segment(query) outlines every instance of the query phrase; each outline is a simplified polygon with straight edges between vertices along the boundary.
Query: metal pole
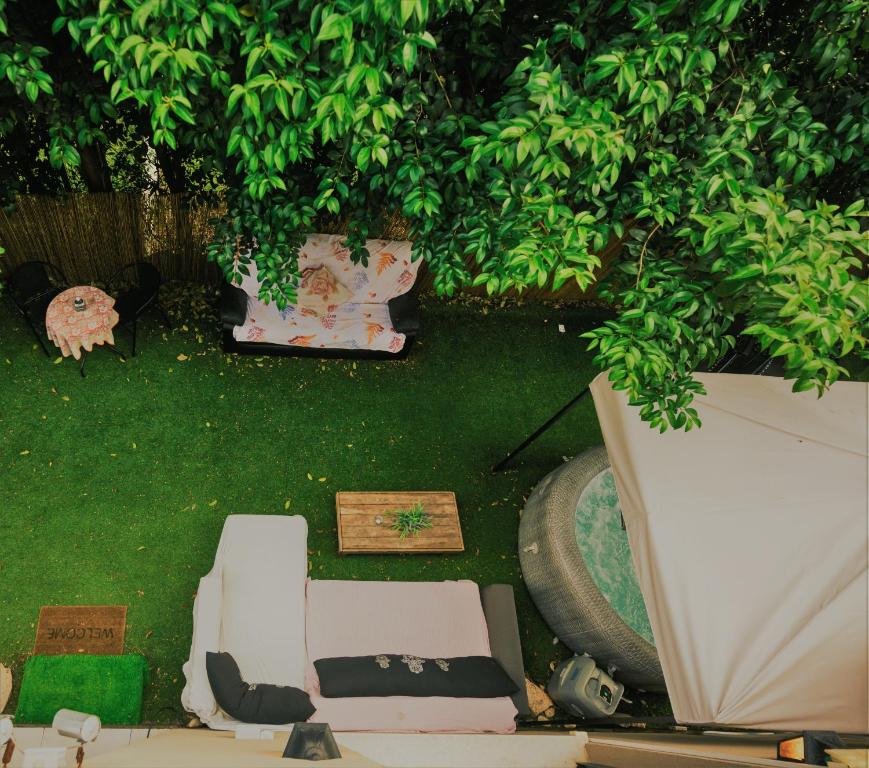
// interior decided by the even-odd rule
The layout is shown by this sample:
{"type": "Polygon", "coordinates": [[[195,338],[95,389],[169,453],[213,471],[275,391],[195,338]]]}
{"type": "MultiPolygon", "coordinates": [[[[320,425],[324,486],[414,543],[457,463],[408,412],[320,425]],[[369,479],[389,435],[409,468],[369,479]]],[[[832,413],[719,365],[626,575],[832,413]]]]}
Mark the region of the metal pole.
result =
{"type": "Polygon", "coordinates": [[[500,462],[491,468],[492,473],[496,473],[501,471],[507,467],[513,460],[518,455],[552,426],[569,410],[583,399],[590,391],[589,385],[586,388],[564,406],[527,438],[518,446],[508,453],[506,457],[500,462]]]}

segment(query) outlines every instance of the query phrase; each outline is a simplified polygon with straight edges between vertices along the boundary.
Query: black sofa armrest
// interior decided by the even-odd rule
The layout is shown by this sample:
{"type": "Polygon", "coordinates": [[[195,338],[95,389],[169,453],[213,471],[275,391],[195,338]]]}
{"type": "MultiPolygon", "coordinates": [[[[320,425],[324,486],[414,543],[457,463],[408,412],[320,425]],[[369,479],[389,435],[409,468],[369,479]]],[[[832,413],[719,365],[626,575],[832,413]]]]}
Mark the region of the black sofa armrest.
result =
{"type": "Polygon", "coordinates": [[[411,336],[415,336],[419,331],[420,326],[419,319],[419,304],[416,296],[407,293],[388,300],[388,308],[393,327],[399,333],[411,336]]]}
{"type": "Polygon", "coordinates": [[[527,694],[525,675],[518,621],[515,605],[513,587],[506,584],[494,584],[480,587],[481,602],[486,620],[492,657],[502,666],[519,689],[511,698],[517,709],[517,718],[528,718],[531,714],[527,694]]]}
{"type": "Polygon", "coordinates": [[[242,290],[235,286],[225,282],[221,287],[220,306],[220,313],[222,325],[226,328],[230,329],[235,326],[239,326],[244,324],[247,316],[248,298],[247,294],[242,290]]]}

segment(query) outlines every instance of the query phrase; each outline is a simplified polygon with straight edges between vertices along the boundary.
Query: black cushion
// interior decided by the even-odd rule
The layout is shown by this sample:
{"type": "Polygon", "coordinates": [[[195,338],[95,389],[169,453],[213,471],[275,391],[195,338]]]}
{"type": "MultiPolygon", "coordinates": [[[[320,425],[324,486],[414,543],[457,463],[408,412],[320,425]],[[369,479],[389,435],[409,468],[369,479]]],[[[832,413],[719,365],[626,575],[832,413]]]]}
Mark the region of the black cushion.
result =
{"type": "Polygon", "coordinates": [[[248,297],[246,293],[236,286],[227,283],[223,283],[221,288],[220,305],[220,311],[222,323],[225,327],[230,329],[244,324],[246,320],[248,304],[248,297]]]}
{"type": "Polygon", "coordinates": [[[207,674],[215,699],[223,711],[240,722],[279,725],[305,721],[316,711],[306,692],[295,687],[266,684],[249,684],[243,681],[237,664],[230,653],[207,652],[206,657],[207,674]]]}
{"type": "Polygon", "coordinates": [[[413,294],[405,293],[388,301],[388,309],[393,327],[397,332],[412,336],[418,335],[420,329],[418,300],[413,294]]]}
{"type": "Polygon", "coordinates": [[[476,656],[436,659],[425,659],[410,655],[379,654],[375,656],[341,657],[319,659],[313,662],[319,678],[321,694],[325,697],[369,697],[402,696],[422,697],[437,696],[463,698],[487,698],[509,696],[517,691],[517,686],[496,660],[490,657],[476,656]]]}

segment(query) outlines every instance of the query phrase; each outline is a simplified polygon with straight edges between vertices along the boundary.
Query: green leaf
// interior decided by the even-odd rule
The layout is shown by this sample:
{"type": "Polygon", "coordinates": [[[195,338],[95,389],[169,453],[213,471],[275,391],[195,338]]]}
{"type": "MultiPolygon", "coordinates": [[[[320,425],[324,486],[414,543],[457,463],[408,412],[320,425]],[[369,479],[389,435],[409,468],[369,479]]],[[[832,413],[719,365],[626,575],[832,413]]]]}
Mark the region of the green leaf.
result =
{"type": "Polygon", "coordinates": [[[174,113],[180,118],[191,125],[195,125],[195,119],[189,110],[185,107],[177,102],[173,102],[172,108],[174,113]]]}
{"type": "Polygon", "coordinates": [[[145,42],[144,38],[140,35],[134,34],[125,38],[119,49],[120,54],[123,55],[129,51],[133,47],[145,42]]]}
{"type": "Polygon", "coordinates": [[[276,88],[274,91],[274,96],[276,105],[281,113],[286,119],[290,119],[290,111],[288,97],[286,91],[282,88],[276,88]]]}
{"type": "Polygon", "coordinates": [[[735,20],[741,9],[743,4],[743,0],[731,0],[722,21],[723,26],[727,27],[735,20]]]}
{"type": "Polygon", "coordinates": [[[750,264],[741,268],[735,272],[730,274],[725,277],[725,280],[735,281],[752,279],[762,274],[763,270],[762,266],[757,264],[750,264]]]}
{"type": "Polygon", "coordinates": [[[228,156],[232,156],[238,148],[242,139],[242,134],[239,132],[233,132],[230,136],[227,145],[227,149],[226,151],[228,156]]]}
{"type": "Polygon", "coordinates": [[[402,50],[402,63],[405,71],[409,73],[412,72],[417,58],[417,46],[409,41],[404,43],[402,50]]]}
{"type": "Polygon", "coordinates": [[[343,14],[335,13],[329,13],[324,19],[316,38],[318,42],[331,40],[339,38],[345,35],[346,22],[349,21],[343,14]]]}
{"type": "Polygon", "coordinates": [[[368,69],[365,64],[356,64],[351,69],[347,76],[346,87],[349,92],[354,92],[365,75],[368,69]]]}
{"type": "Polygon", "coordinates": [[[292,115],[297,118],[300,117],[304,108],[306,99],[306,94],[304,90],[299,90],[294,93],[292,100],[292,115]]]}

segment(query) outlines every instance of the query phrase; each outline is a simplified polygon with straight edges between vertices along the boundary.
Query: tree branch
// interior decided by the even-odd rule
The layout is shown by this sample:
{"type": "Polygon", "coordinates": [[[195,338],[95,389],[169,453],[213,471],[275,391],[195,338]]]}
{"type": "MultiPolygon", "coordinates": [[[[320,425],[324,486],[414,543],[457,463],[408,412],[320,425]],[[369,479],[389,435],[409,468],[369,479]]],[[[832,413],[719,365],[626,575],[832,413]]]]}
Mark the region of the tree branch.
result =
{"type": "Polygon", "coordinates": [[[659,230],[661,225],[656,223],[656,224],[650,232],[643,245],[641,251],[638,264],[638,270],[635,287],[638,288],[643,268],[644,258],[649,242],[658,229],[659,230]]]}

